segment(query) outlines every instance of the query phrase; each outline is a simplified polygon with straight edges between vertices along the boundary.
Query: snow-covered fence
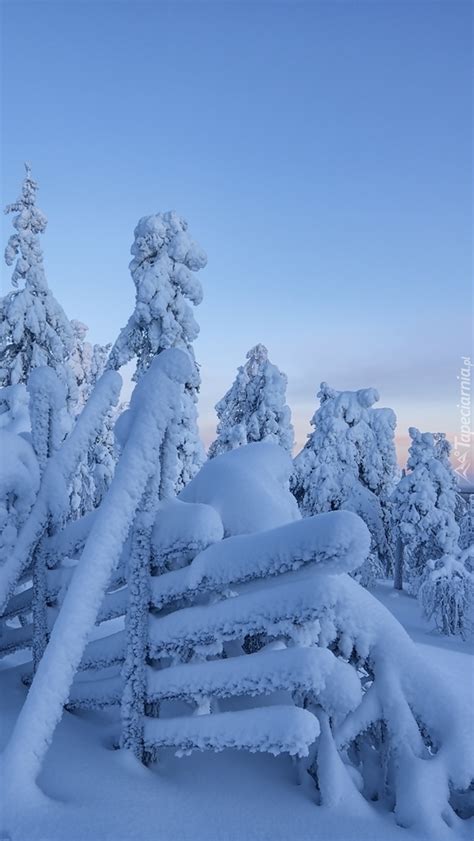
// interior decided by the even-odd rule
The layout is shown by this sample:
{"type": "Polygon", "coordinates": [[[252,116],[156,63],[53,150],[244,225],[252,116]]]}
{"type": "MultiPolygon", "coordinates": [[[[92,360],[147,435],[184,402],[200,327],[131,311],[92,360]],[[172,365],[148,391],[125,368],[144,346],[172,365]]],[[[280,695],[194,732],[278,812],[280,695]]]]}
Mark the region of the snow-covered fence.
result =
{"type": "Polygon", "coordinates": [[[123,718],[122,744],[144,759],[166,744],[185,752],[196,748],[221,749],[226,746],[305,755],[318,734],[320,725],[314,715],[301,707],[311,698],[315,704],[337,696],[337,686],[341,681],[351,688],[340,694],[339,714],[353,708],[360,699],[360,686],[354,673],[328,651],[298,648],[314,642],[316,629],[312,590],[297,572],[311,566],[335,575],[362,563],[369,546],[368,530],[359,518],[348,512],[336,512],[298,521],[261,533],[231,537],[223,541],[215,511],[208,506],[174,501],[163,504],[154,526],[140,544],[140,576],[128,608],[127,629],[89,643],[83,658],[84,670],[72,688],[70,706],[101,707],[121,701],[123,718]],[[189,722],[154,717],[164,702],[185,701],[199,712],[208,712],[221,701],[231,697],[237,699],[247,696],[258,698],[252,709],[232,714],[220,711],[189,722]],[[278,691],[286,693],[288,702],[264,715],[260,707],[263,697],[278,691]],[[250,636],[259,640],[259,647],[278,644],[282,650],[244,654],[243,642],[250,636]],[[200,543],[202,550],[188,566],[168,569],[187,560],[181,552],[200,543]],[[110,667],[126,659],[122,674],[110,675],[110,667]],[[268,580],[279,576],[284,586],[269,586],[268,580]],[[96,669],[108,669],[107,676],[97,678],[96,669]],[[162,574],[150,576],[150,568],[162,574]]]}
{"type": "Polygon", "coordinates": [[[319,627],[313,593],[306,577],[307,569],[322,569],[333,575],[362,563],[369,548],[369,535],[362,521],[345,511],[296,522],[265,532],[228,538],[199,554],[188,568],[167,573],[151,581],[152,612],[148,628],[147,702],[151,705],[168,701],[186,701],[194,712],[190,719],[146,716],[144,726],[144,751],[153,755],[162,746],[173,746],[180,752],[207,749],[220,750],[229,747],[305,756],[319,734],[319,723],[310,705],[326,707],[332,716],[336,707],[341,716],[354,709],[360,700],[360,686],[354,674],[328,650],[307,647],[316,642],[319,627]],[[265,698],[283,692],[282,702],[269,707],[265,698]],[[244,654],[247,639],[256,640],[254,653],[244,654]],[[218,707],[229,698],[233,698],[233,712],[218,707]],[[239,710],[239,699],[254,698],[250,709],[247,702],[239,710]],[[347,692],[337,694],[337,686],[345,683],[347,692]]]}
{"type": "MultiPolygon", "coordinates": [[[[435,837],[442,825],[459,820],[452,806],[460,810],[474,772],[474,762],[466,735],[471,715],[450,687],[439,683],[401,626],[374,597],[343,572],[361,561],[369,543],[360,520],[347,512],[335,512],[257,534],[220,540],[198,554],[189,566],[151,577],[149,593],[152,607],[148,622],[148,644],[144,657],[146,714],[132,746],[150,756],[166,745],[183,754],[194,750],[234,748],[308,756],[303,765],[317,781],[321,803],[336,806],[343,798],[363,796],[395,811],[399,824],[418,825],[435,837]],[[241,642],[250,637],[258,641],[259,650],[244,655],[241,642]],[[173,715],[175,702],[189,704],[189,715],[173,715]]],[[[119,673],[98,680],[87,669],[73,687],[72,704],[85,707],[120,703],[123,697],[123,680],[119,673]]],[[[88,666],[117,662],[124,658],[126,639],[122,631],[105,640],[97,640],[88,646],[88,666]]]]}

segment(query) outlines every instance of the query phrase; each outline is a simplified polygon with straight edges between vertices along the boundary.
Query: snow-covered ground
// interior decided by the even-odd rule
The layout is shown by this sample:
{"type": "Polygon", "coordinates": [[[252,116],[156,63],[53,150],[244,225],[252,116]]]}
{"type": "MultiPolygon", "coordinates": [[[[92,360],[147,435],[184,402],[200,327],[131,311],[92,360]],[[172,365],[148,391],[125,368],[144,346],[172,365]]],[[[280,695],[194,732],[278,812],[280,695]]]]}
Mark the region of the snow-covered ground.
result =
{"type": "MultiPolygon", "coordinates": [[[[11,841],[147,841],[272,841],[413,841],[421,836],[395,825],[393,816],[378,812],[375,805],[346,803],[332,811],[316,805],[314,787],[297,785],[295,768],[290,758],[227,750],[219,754],[205,753],[179,759],[170,751],[162,751],[160,761],[147,769],[135,762],[129,755],[113,749],[119,733],[118,712],[66,712],[58,728],[39,780],[40,786],[48,797],[28,798],[22,803],[17,825],[9,828],[11,841]]],[[[417,601],[403,593],[394,592],[390,583],[378,585],[373,592],[405,627],[428,661],[440,670],[440,680],[451,680],[463,693],[474,698],[472,671],[474,644],[440,636],[421,617],[417,601]]],[[[12,667],[7,658],[3,663],[0,675],[1,744],[5,743],[26,692],[20,681],[21,666],[12,667]]],[[[447,830],[439,839],[431,837],[429,841],[474,837],[474,823],[465,821],[461,829],[447,830]]]]}

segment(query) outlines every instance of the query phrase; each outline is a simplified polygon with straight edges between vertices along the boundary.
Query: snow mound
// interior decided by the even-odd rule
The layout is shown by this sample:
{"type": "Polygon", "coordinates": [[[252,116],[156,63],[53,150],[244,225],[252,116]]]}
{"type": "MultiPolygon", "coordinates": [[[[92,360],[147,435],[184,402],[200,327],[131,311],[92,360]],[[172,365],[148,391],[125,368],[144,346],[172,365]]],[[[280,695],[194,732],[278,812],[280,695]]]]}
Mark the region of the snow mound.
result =
{"type": "Polygon", "coordinates": [[[230,451],[207,462],[195,477],[181,493],[179,498],[185,502],[201,502],[212,506],[219,514],[223,523],[225,536],[251,533],[272,528],[301,518],[295,500],[287,487],[292,470],[291,457],[277,445],[265,442],[257,442],[230,451]]]}

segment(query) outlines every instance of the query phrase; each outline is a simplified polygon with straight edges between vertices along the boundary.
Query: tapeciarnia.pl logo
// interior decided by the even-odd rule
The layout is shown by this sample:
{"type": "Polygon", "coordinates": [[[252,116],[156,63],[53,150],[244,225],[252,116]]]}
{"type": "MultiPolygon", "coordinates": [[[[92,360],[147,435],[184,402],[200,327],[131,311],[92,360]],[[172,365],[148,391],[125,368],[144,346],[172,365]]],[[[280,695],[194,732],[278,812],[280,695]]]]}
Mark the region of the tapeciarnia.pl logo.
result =
{"type": "Polygon", "coordinates": [[[462,366],[458,378],[460,386],[460,401],[457,407],[460,413],[460,419],[459,436],[455,435],[453,456],[454,455],[456,462],[455,471],[458,476],[466,481],[470,481],[470,474],[472,458],[472,431],[471,390],[471,372],[473,364],[470,357],[461,357],[462,361],[462,366]]]}

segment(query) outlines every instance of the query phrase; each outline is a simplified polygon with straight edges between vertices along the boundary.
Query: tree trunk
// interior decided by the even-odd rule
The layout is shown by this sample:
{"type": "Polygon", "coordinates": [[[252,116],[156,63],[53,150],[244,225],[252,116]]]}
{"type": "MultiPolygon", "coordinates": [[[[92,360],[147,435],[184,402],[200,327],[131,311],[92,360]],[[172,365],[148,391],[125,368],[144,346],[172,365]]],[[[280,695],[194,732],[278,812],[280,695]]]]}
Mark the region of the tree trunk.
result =
{"type": "Polygon", "coordinates": [[[395,560],[394,579],[394,587],[396,590],[403,591],[403,579],[404,557],[404,545],[399,535],[396,542],[395,560]]]}

